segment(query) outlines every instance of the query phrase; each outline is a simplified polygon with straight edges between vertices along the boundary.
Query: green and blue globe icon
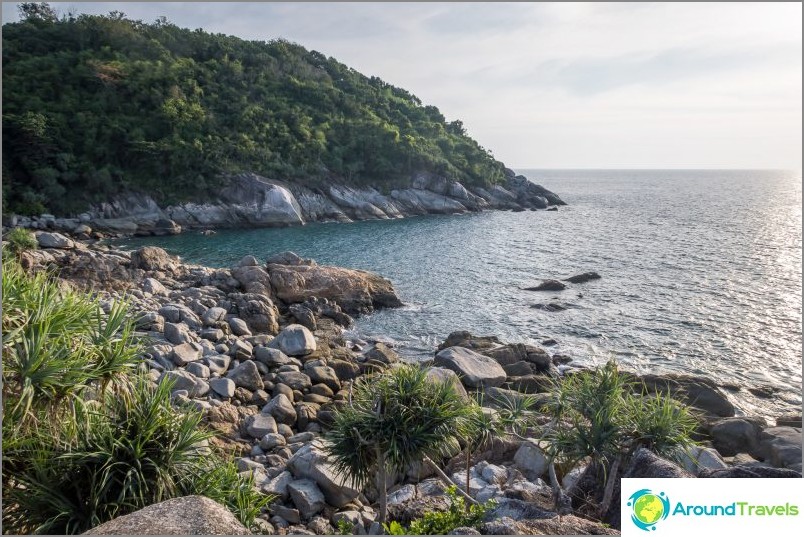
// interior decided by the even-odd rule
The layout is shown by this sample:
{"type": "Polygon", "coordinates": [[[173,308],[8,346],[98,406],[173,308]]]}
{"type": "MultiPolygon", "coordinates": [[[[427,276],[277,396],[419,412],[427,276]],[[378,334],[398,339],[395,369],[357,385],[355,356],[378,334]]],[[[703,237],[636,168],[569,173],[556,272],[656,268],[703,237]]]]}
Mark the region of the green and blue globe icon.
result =
{"type": "Polygon", "coordinates": [[[642,530],[647,531],[656,529],[655,524],[668,517],[670,509],[670,502],[664,491],[657,494],[648,489],[641,489],[630,496],[627,505],[632,508],[631,518],[633,523],[642,530]]]}

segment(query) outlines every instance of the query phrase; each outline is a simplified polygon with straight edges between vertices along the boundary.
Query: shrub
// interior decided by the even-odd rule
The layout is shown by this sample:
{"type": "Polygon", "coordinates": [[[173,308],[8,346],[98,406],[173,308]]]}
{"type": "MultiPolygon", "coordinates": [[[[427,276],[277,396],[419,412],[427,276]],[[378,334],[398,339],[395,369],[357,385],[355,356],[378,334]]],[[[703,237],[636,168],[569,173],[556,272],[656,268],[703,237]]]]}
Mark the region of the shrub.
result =
{"type": "Polygon", "coordinates": [[[411,463],[422,461],[426,457],[442,457],[454,443],[454,439],[465,435],[471,413],[470,407],[462,401],[451,384],[431,381],[419,366],[403,365],[384,373],[362,377],[355,382],[349,403],[338,409],[331,429],[327,436],[327,449],[339,473],[348,475],[357,486],[365,485],[373,477],[380,495],[379,523],[386,521],[386,476],[388,472],[404,472],[411,463]]]}
{"type": "Polygon", "coordinates": [[[226,505],[248,527],[270,499],[256,491],[252,479],[242,479],[232,461],[224,462],[205,445],[211,434],[200,427],[201,412],[190,408],[175,409],[171,403],[171,382],[154,385],[145,377],[130,377],[141,352],[125,303],[114,303],[105,315],[97,298],[62,287],[46,274],[28,276],[14,261],[5,263],[2,277],[3,379],[3,523],[5,532],[62,534],[83,532],[101,523],[159,501],[190,494],[205,495],[226,505]]]}
{"type": "Polygon", "coordinates": [[[7,247],[11,254],[18,255],[23,251],[36,249],[38,245],[38,242],[33,233],[27,229],[21,228],[15,228],[6,234],[5,239],[8,243],[7,247]]]}
{"type": "Polygon", "coordinates": [[[456,487],[452,486],[446,490],[450,500],[450,508],[446,511],[434,511],[426,513],[423,517],[412,521],[409,527],[405,528],[397,522],[392,522],[384,526],[386,533],[390,535],[447,535],[455,529],[461,527],[471,527],[478,529],[487,513],[497,505],[492,499],[484,504],[475,504],[467,506],[463,497],[458,495],[456,487]]]}

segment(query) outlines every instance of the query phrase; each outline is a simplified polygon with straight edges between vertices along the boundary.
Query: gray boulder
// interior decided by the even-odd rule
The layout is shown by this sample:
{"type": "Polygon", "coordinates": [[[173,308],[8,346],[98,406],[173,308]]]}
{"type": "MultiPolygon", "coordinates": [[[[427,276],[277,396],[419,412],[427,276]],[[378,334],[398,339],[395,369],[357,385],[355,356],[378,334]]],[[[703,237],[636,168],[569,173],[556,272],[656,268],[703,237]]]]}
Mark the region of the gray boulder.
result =
{"type": "Polygon", "coordinates": [[[801,429],[790,427],[771,427],[762,431],[759,437],[759,441],[755,454],[774,467],[785,468],[791,468],[800,472],[802,465],[802,436],[801,429]]]}
{"type": "Polygon", "coordinates": [[[271,345],[276,346],[284,353],[289,356],[304,356],[316,351],[317,348],[315,339],[310,331],[304,326],[297,324],[291,324],[281,331],[271,345]]]}
{"type": "Polygon", "coordinates": [[[85,535],[246,535],[251,534],[227,508],[208,498],[200,496],[185,496],[154,504],[127,515],[115,518],[88,531],[85,535]]]}
{"type": "Polygon", "coordinates": [[[216,393],[225,398],[230,398],[234,396],[235,392],[236,385],[231,379],[225,378],[217,378],[209,380],[210,388],[216,393]]]}
{"type": "Polygon", "coordinates": [[[729,418],[720,420],[713,425],[710,430],[713,446],[721,455],[728,456],[732,456],[738,453],[750,452],[755,452],[758,445],[761,428],[757,421],[741,418],[729,418]]]}
{"type": "Polygon", "coordinates": [[[270,367],[278,367],[292,363],[292,360],[280,350],[268,347],[255,347],[253,353],[256,360],[270,367]]]}
{"type": "Polygon", "coordinates": [[[622,475],[623,478],[689,478],[694,476],[674,463],[660,457],[654,453],[644,448],[639,448],[632,456],[622,475]]]}
{"type": "Polygon", "coordinates": [[[67,237],[59,233],[41,232],[36,232],[35,236],[40,247],[45,249],[49,248],[60,249],[71,249],[75,247],[75,243],[67,237]]]}
{"type": "Polygon", "coordinates": [[[178,366],[185,366],[192,362],[194,362],[201,359],[202,355],[202,350],[201,346],[193,342],[186,342],[188,343],[183,343],[173,348],[171,357],[174,363],[178,366]]]}
{"type": "Polygon", "coordinates": [[[450,383],[461,399],[467,402],[469,401],[469,396],[456,372],[443,367],[429,367],[426,371],[427,376],[431,381],[441,383],[450,383]]]}
{"type": "Polygon", "coordinates": [[[305,369],[305,371],[313,384],[324,384],[330,388],[333,392],[337,392],[340,388],[341,384],[334,369],[324,366],[318,366],[305,369]]]}
{"type": "Polygon", "coordinates": [[[253,391],[264,388],[264,384],[258,369],[254,361],[250,360],[246,360],[228,373],[227,378],[231,379],[238,387],[242,387],[248,390],[253,391]]]}
{"type": "Polygon", "coordinates": [[[287,486],[288,491],[293,502],[303,519],[309,519],[323,510],[326,504],[324,495],[315,482],[310,479],[301,479],[290,482],[287,486]]]}
{"type": "Polygon", "coordinates": [[[231,317],[228,321],[233,333],[237,336],[248,336],[252,335],[252,334],[246,322],[238,317],[231,317]]]}
{"type": "Polygon", "coordinates": [[[288,461],[288,469],[298,478],[307,478],[313,480],[324,494],[327,503],[339,508],[345,506],[357,497],[360,492],[347,476],[338,473],[329,461],[321,445],[316,442],[312,442],[299,449],[288,461]]]}
{"type": "Polygon", "coordinates": [[[187,390],[189,398],[194,398],[201,397],[207,394],[210,388],[208,383],[198,378],[184,370],[175,370],[171,371],[166,371],[161,374],[159,378],[159,383],[170,380],[174,381],[172,391],[181,390],[187,390]]]}
{"type": "Polygon", "coordinates": [[[263,407],[262,412],[272,416],[279,422],[292,426],[296,423],[297,415],[296,411],[292,403],[285,394],[280,393],[273,398],[263,407]]]}
{"type": "Polygon", "coordinates": [[[227,313],[226,309],[219,307],[213,307],[206,310],[206,312],[202,315],[201,320],[205,326],[214,326],[216,323],[225,319],[227,313]]]}
{"type": "Polygon", "coordinates": [[[541,448],[533,442],[528,441],[523,443],[517,451],[514,457],[514,462],[517,468],[521,470],[531,480],[536,479],[544,475],[548,469],[548,460],[541,448]]]}
{"type": "Polygon", "coordinates": [[[506,374],[502,367],[493,359],[462,347],[450,347],[439,352],[435,357],[434,365],[444,367],[456,372],[467,387],[472,388],[478,388],[494,386],[500,386],[506,379],[506,374]]]}
{"type": "Polygon", "coordinates": [[[276,422],[272,416],[266,414],[258,413],[247,418],[246,423],[246,431],[252,438],[260,439],[269,434],[277,434],[277,426],[276,422]]]}
{"type": "Polygon", "coordinates": [[[295,371],[285,371],[277,374],[277,381],[284,384],[288,385],[291,389],[296,390],[303,391],[310,388],[312,384],[310,377],[303,373],[295,371]]]}

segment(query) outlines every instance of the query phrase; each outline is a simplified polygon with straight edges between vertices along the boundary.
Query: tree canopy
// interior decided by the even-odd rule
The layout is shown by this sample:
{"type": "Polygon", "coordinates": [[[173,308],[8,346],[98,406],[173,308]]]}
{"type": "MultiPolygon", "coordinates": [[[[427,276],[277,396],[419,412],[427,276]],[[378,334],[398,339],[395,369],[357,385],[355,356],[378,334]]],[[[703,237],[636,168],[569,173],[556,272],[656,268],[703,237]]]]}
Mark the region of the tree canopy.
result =
{"type": "Polygon", "coordinates": [[[279,38],[265,42],[181,28],[161,17],[152,23],[129,19],[118,11],[102,16],[69,14],[58,16],[46,3],[21,4],[22,21],[3,25],[3,199],[6,210],[26,214],[47,211],[72,213],[124,191],[146,191],[164,204],[207,196],[222,184],[228,174],[247,171],[316,188],[334,182],[385,188],[402,184],[418,171],[429,171],[471,185],[490,185],[503,179],[504,166],[468,135],[460,119],[448,123],[436,106],[424,105],[417,97],[374,76],[366,76],[332,58],[279,38]]]}

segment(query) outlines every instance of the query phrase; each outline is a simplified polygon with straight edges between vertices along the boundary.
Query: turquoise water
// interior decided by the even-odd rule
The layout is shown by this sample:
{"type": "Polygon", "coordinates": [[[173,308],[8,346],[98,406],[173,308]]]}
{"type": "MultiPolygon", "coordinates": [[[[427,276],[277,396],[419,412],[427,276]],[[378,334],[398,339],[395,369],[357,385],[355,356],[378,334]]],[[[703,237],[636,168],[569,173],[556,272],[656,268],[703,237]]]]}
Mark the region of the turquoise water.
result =
{"type": "Polygon", "coordinates": [[[801,172],[741,171],[575,171],[521,170],[530,178],[559,194],[569,205],[556,212],[489,212],[467,215],[418,217],[401,220],[312,225],[282,229],[226,230],[208,238],[194,233],[171,237],[133,239],[121,242],[128,249],[144,244],[158,245],[190,262],[228,267],[248,253],[263,257],[288,249],[322,263],[373,270],[392,280],[407,306],[359,318],[357,330],[362,335],[383,335],[397,340],[404,354],[414,357],[431,356],[436,345],[455,329],[497,335],[505,340],[537,342],[553,337],[560,343],[550,351],[571,355],[577,362],[591,364],[613,357],[639,370],[707,374],[744,387],[769,384],[781,389],[772,399],[759,399],[742,390],[736,403],[746,411],[773,414],[800,408],[802,356],[801,172]],[[598,271],[603,279],[571,286],[563,292],[537,293],[520,290],[545,278],[561,278],[589,270],[598,271]],[[550,313],[529,307],[557,297],[568,309],[550,313]]]}

